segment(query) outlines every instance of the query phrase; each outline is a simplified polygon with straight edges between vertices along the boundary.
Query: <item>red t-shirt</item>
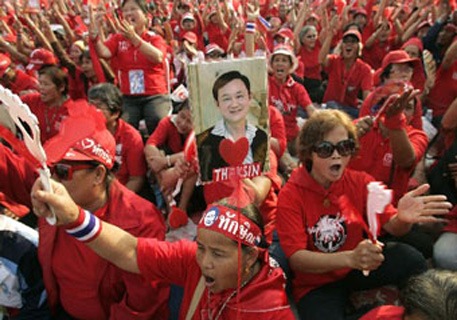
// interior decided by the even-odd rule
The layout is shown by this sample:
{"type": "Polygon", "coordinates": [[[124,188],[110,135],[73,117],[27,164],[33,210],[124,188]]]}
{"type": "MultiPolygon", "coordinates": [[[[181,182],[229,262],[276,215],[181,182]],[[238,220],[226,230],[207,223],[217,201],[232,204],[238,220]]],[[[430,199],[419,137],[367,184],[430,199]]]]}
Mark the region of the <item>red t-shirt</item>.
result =
{"type": "MultiPolygon", "coordinates": [[[[135,48],[131,42],[123,37],[122,34],[116,34],[105,42],[112,55],[117,57],[118,61],[118,78],[121,90],[124,95],[155,95],[167,93],[167,86],[165,68],[165,59],[163,63],[153,63],[145,56],[140,52],[139,48],[135,48]]],[[[167,54],[166,44],[162,38],[154,33],[145,31],[141,36],[143,40],[149,43],[162,52],[164,60],[167,54]]]]}
{"type": "Polygon", "coordinates": [[[214,43],[218,45],[226,52],[227,52],[229,36],[230,36],[231,32],[230,28],[227,28],[226,32],[224,33],[223,34],[221,28],[210,21],[206,27],[205,31],[207,32],[208,36],[209,43],[214,43]]]}
{"type": "MultiPolygon", "coordinates": [[[[388,185],[390,181],[391,171],[393,161],[393,157],[389,139],[383,137],[379,128],[373,128],[372,130],[359,139],[360,144],[360,148],[356,157],[353,157],[350,166],[353,170],[363,171],[373,176],[376,180],[381,181],[388,185]]],[[[415,163],[411,168],[405,169],[395,165],[391,184],[388,186],[394,190],[394,204],[397,204],[399,199],[407,192],[409,179],[417,164],[425,153],[428,143],[427,135],[421,130],[414,129],[409,125],[406,129],[410,142],[414,150],[415,156],[415,163]]]]}
{"type": "Polygon", "coordinates": [[[144,152],[144,148],[142,138],[139,132],[132,126],[121,119],[118,122],[118,127],[114,136],[116,143],[116,154],[115,159],[120,165],[119,171],[115,175],[121,183],[125,185],[131,176],[142,176],[146,175],[147,170],[144,152]]]}
{"type": "Polygon", "coordinates": [[[73,100],[67,99],[61,106],[57,107],[49,107],[44,104],[41,99],[39,92],[33,93],[22,96],[21,98],[24,103],[28,105],[32,113],[36,115],[38,119],[41,136],[41,140],[42,144],[57,134],[59,131],[61,123],[68,115],[69,109],[75,107],[73,100]]]}
{"type": "Polygon", "coordinates": [[[14,82],[9,84],[9,89],[14,93],[18,95],[20,95],[22,91],[30,90],[34,90],[38,91],[39,88],[37,79],[27,74],[21,70],[17,69],[16,72],[16,78],[14,82]]]}
{"type": "Polygon", "coordinates": [[[430,91],[428,98],[428,105],[433,111],[433,116],[439,116],[443,115],[449,106],[454,100],[457,96],[457,63],[454,63],[449,69],[445,69],[439,66],[436,76],[434,87],[430,91]]]}
{"type": "Polygon", "coordinates": [[[324,70],[328,75],[328,85],[323,100],[324,102],[335,101],[343,105],[356,108],[358,104],[358,100],[357,99],[359,91],[367,91],[373,89],[373,77],[370,66],[358,58],[348,71],[341,56],[334,54],[328,55],[328,66],[324,70]]]}
{"type": "Polygon", "coordinates": [[[287,140],[292,141],[297,137],[299,130],[296,117],[298,112],[298,108],[300,107],[306,110],[305,108],[312,103],[306,90],[303,86],[294,81],[290,75],[288,79],[284,84],[279,83],[274,76],[269,76],[269,104],[277,108],[283,116],[286,129],[287,140]]]}
{"type": "Polygon", "coordinates": [[[306,78],[320,80],[322,79],[321,74],[321,69],[322,71],[321,65],[318,60],[319,53],[321,48],[321,44],[318,40],[313,50],[309,51],[305,46],[301,46],[300,50],[298,54],[299,57],[304,66],[304,77],[306,78]]]}
{"type": "Polygon", "coordinates": [[[172,120],[173,115],[165,118],[160,121],[158,126],[148,139],[145,145],[151,145],[160,148],[165,146],[169,148],[173,154],[183,151],[184,147],[183,138],[181,134],[178,131],[172,120]]]}
{"type": "MultiPolygon", "coordinates": [[[[305,167],[300,167],[294,170],[289,180],[279,193],[277,223],[277,229],[282,248],[288,258],[301,249],[317,252],[331,253],[354,249],[363,239],[363,229],[359,222],[345,215],[339,208],[338,199],[344,194],[361,215],[366,219],[366,206],[368,193],[366,185],[374,179],[367,174],[346,169],[341,179],[331,184],[330,188],[326,189],[321,185],[310,175],[305,167]]],[[[352,270],[347,268],[319,274],[302,272],[296,272],[293,281],[293,295],[297,301],[312,289],[344,278],[352,270]]],[[[381,225],[387,222],[397,212],[393,206],[389,205],[386,209],[384,214],[379,215],[381,225]]]]}
{"type": "MultiPolygon", "coordinates": [[[[280,268],[274,268],[261,261],[261,270],[240,290],[239,305],[235,296],[229,300],[235,289],[226,289],[221,292],[209,294],[208,290],[205,286],[192,319],[210,319],[214,317],[220,312],[220,320],[236,319],[239,311],[239,319],[250,320],[271,320],[276,319],[291,320],[295,319],[290,309],[284,289],[285,283],[283,272],[280,268]]],[[[140,272],[148,281],[159,279],[184,287],[184,293],[180,309],[179,319],[185,319],[196,288],[202,275],[201,270],[196,261],[197,243],[184,240],[174,243],[162,242],[154,239],[138,238],[137,261],[140,272]]]]}
{"type": "Polygon", "coordinates": [[[279,154],[276,154],[277,158],[281,158],[285,151],[287,146],[287,142],[286,131],[283,117],[278,109],[270,105],[268,106],[269,113],[269,121],[271,136],[272,137],[277,139],[280,145],[280,149],[279,154]]]}

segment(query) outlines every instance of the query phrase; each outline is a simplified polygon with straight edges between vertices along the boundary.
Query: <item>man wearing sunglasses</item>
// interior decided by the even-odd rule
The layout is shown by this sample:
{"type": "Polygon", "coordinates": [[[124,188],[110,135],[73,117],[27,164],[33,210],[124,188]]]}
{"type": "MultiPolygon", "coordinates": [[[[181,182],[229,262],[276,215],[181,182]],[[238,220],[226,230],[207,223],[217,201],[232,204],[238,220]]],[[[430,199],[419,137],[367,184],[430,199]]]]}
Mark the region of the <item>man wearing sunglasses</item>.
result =
{"type": "MultiPolygon", "coordinates": [[[[161,283],[148,283],[142,278],[119,269],[96,255],[82,243],[72,239],[64,228],[49,225],[44,219],[39,219],[39,258],[43,271],[43,277],[50,305],[56,318],[102,319],[114,318],[123,319],[139,318],[144,319],[167,319],[168,287],[161,283]]],[[[47,143],[45,147],[53,179],[64,184],[74,201],[87,210],[91,211],[102,220],[110,222],[136,236],[164,239],[165,227],[161,213],[150,203],[133,193],[116,180],[112,172],[115,162],[115,139],[104,125],[105,121],[103,114],[92,107],[87,106],[77,119],[70,116],[63,121],[61,132],[47,143]],[[78,120],[82,120],[78,126],[71,123],[78,120]]],[[[35,177],[29,165],[5,148],[0,148],[0,159],[8,164],[8,171],[0,165],[0,191],[11,189],[15,185],[20,190],[27,186],[31,186],[35,177]]],[[[19,202],[22,197],[12,198],[19,202]]],[[[30,198],[24,202],[30,205],[30,198]]]]}

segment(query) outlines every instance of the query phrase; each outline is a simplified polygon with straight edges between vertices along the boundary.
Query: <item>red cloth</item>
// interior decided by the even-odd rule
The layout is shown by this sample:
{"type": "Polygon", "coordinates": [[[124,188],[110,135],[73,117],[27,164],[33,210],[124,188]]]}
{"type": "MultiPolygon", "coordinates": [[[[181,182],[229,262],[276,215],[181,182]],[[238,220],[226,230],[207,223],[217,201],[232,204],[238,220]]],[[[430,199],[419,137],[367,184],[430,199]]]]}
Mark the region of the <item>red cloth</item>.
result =
{"type": "Polygon", "coordinates": [[[38,93],[33,93],[22,96],[21,98],[24,103],[28,105],[32,113],[36,115],[38,119],[41,136],[41,140],[42,144],[54,136],[59,132],[61,122],[68,116],[69,110],[71,108],[78,107],[72,99],[67,99],[61,106],[57,107],[49,107],[41,101],[40,93],[36,92],[38,93]]]}
{"type": "Polygon", "coordinates": [[[303,46],[301,46],[300,50],[297,56],[299,57],[301,61],[304,65],[304,77],[306,78],[320,80],[322,79],[321,74],[321,65],[318,60],[319,53],[321,48],[321,45],[319,41],[316,41],[316,44],[313,50],[309,51],[308,49],[303,46]]]}
{"type": "Polygon", "coordinates": [[[34,167],[23,158],[15,154],[9,149],[0,143],[0,191],[4,193],[9,198],[16,202],[27,206],[30,208],[32,207],[31,202],[30,191],[37,176],[37,174],[34,167]],[[19,180],[22,183],[18,183],[19,180]]]}
{"type": "MultiPolygon", "coordinates": [[[[375,179],[365,173],[346,169],[341,179],[331,184],[330,188],[326,189],[312,178],[305,167],[300,167],[294,170],[289,180],[279,193],[277,223],[277,229],[282,248],[288,258],[300,250],[308,250],[316,252],[336,252],[354,249],[363,238],[363,228],[358,221],[355,221],[341,213],[337,202],[340,196],[345,195],[360,214],[365,215],[368,191],[366,185],[375,179]]],[[[293,295],[297,301],[310,290],[341,279],[346,276],[350,269],[341,269],[330,272],[320,274],[300,272],[296,272],[293,281],[293,295]]],[[[387,222],[397,211],[393,206],[389,205],[380,217],[381,225],[387,222]]]]}
{"type": "Polygon", "coordinates": [[[83,73],[82,69],[78,66],[76,66],[74,77],[69,73],[68,74],[68,93],[72,100],[82,99],[87,100],[87,89],[85,83],[83,79],[83,73]]]}
{"type": "Polygon", "coordinates": [[[18,95],[20,95],[22,91],[30,90],[34,90],[38,91],[39,88],[37,79],[27,74],[21,70],[17,69],[16,72],[16,76],[15,81],[9,84],[9,89],[14,93],[18,95]]]}
{"type": "Polygon", "coordinates": [[[356,61],[348,71],[341,56],[335,54],[331,54],[328,59],[329,65],[324,71],[328,73],[328,85],[323,100],[324,102],[335,101],[343,105],[356,108],[358,104],[357,96],[360,90],[365,91],[371,90],[373,87],[373,78],[370,66],[358,58],[356,61]]]}
{"type": "MultiPolygon", "coordinates": [[[[390,145],[389,139],[383,137],[379,128],[373,128],[372,130],[359,139],[360,148],[356,157],[353,157],[350,163],[350,167],[355,170],[363,171],[373,176],[376,180],[381,181],[388,185],[389,181],[393,158],[392,151],[390,145]]],[[[389,186],[394,192],[394,204],[397,204],[399,199],[408,191],[408,181],[417,164],[421,159],[425,153],[427,147],[428,141],[427,135],[421,130],[414,129],[410,126],[406,128],[410,142],[414,150],[415,156],[415,163],[411,168],[407,169],[395,165],[392,182],[389,186]]]]}
{"type": "Polygon", "coordinates": [[[371,310],[371,311],[366,314],[359,319],[362,320],[401,320],[405,318],[403,318],[404,312],[404,307],[389,305],[384,305],[371,310]]]}
{"type": "Polygon", "coordinates": [[[225,51],[223,52],[227,52],[228,44],[228,40],[231,33],[231,32],[230,28],[227,28],[226,32],[222,33],[220,26],[216,25],[210,21],[206,27],[206,33],[207,31],[209,43],[214,43],[218,45],[225,51]]]}
{"type": "Polygon", "coordinates": [[[442,116],[445,112],[449,106],[454,100],[457,96],[457,63],[454,63],[449,69],[445,69],[439,66],[436,76],[434,87],[430,91],[428,98],[428,105],[433,111],[433,116],[442,116]]]}
{"type": "MultiPolygon", "coordinates": [[[[264,201],[259,208],[264,222],[264,233],[267,241],[272,241],[272,234],[276,225],[277,197],[275,191],[279,191],[282,182],[277,173],[278,164],[277,159],[273,152],[270,150],[269,158],[270,162],[270,171],[264,175],[272,181],[272,185],[264,201]]],[[[219,182],[214,182],[204,185],[204,196],[207,204],[213,203],[231,195],[234,191],[234,185],[233,181],[223,181],[219,182]]]]}
{"type": "Polygon", "coordinates": [[[277,108],[283,116],[286,130],[287,141],[292,141],[297,137],[299,130],[296,117],[298,112],[300,106],[303,110],[307,110],[305,108],[312,103],[306,90],[303,86],[293,80],[294,79],[290,76],[284,84],[279,83],[274,76],[269,76],[269,104],[277,108]]]}
{"type": "Polygon", "coordinates": [[[184,147],[183,139],[181,135],[178,131],[176,127],[170,119],[174,116],[172,115],[165,118],[160,121],[159,124],[153,133],[151,134],[146,143],[146,145],[150,145],[154,146],[158,148],[167,147],[171,150],[173,154],[183,151],[184,147]]]}
{"type": "MultiPolygon", "coordinates": [[[[147,282],[139,275],[132,274],[121,270],[97,255],[88,247],[68,235],[63,228],[49,225],[43,219],[39,219],[39,233],[40,241],[38,250],[39,258],[43,271],[43,276],[48,296],[48,301],[53,309],[61,302],[66,310],[72,317],[87,319],[93,315],[97,319],[151,319],[168,319],[167,305],[168,293],[168,286],[161,282],[147,282]]],[[[139,197],[116,181],[110,187],[108,207],[95,212],[102,220],[117,226],[137,237],[139,236],[164,239],[165,227],[162,215],[151,203],[139,197]]]]}
{"type": "MultiPolygon", "coordinates": [[[[376,115],[377,112],[382,105],[373,105],[373,100],[376,96],[376,92],[372,91],[367,97],[364,101],[359,111],[359,117],[363,117],[368,115],[372,116],[376,115]]],[[[410,125],[414,128],[422,130],[422,103],[420,99],[416,98],[415,112],[411,120],[410,125]]]]}
{"type": "MultiPolygon", "coordinates": [[[[137,252],[138,267],[141,273],[147,280],[161,279],[184,287],[184,294],[180,310],[180,319],[185,319],[188,310],[195,290],[202,274],[196,261],[197,243],[184,240],[174,243],[162,242],[152,239],[139,238],[137,252]]],[[[283,272],[280,268],[274,268],[262,262],[262,268],[241,290],[238,305],[236,296],[229,300],[221,313],[220,320],[236,319],[238,311],[241,319],[245,320],[270,319],[295,319],[290,309],[284,289],[285,283],[283,272]]],[[[233,289],[228,289],[210,296],[206,287],[204,291],[198,304],[192,319],[209,319],[208,309],[211,309],[213,317],[217,314],[224,303],[233,292],[233,289]]]]}
{"type": "Polygon", "coordinates": [[[452,209],[446,216],[449,220],[448,224],[444,227],[443,232],[448,232],[457,233],[457,206],[454,206],[452,209]]]}
{"type": "Polygon", "coordinates": [[[120,182],[124,185],[126,184],[131,176],[146,176],[147,169],[144,152],[143,140],[139,132],[132,126],[120,118],[118,122],[118,127],[114,136],[116,143],[116,160],[120,165],[120,169],[116,172],[116,176],[120,182]]]}
{"type": "Polygon", "coordinates": [[[363,48],[362,59],[368,64],[375,70],[381,67],[382,61],[386,54],[393,50],[397,49],[394,45],[394,37],[390,37],[385,43],[381,43],[376,39],[374,43],[370,48],[365,47],[363,48]]]}
{"type": "Polygon", "coordinates": [[[280,145],[279,154],[276,154],[277,158],[280,159],[284,153],[287,147],[287,143],[286,130],[283,117],[278,109],[270,105],[268,106],[269,113],[269,121],[271,136],[272,137],[277,139],[280,145]]]}
{"type": "MultiPolygon", "coordinates": [[[[154,63],[149,60],[142,54],[138,48],[134,48],[130,41],[126,40],[121,34],[116,34],[105,42],[113,57],[116,56],[118,60],[120,89],[124,95],[155,95],[167,93],[167,86],[165,68],[165,59],[163,63],[154,63]],[[144,93],[132,93],[130,88],[133,83],[129,77],[129,72],[135,71],[142,72],[144,76],[144,93]]],[[[143,40],[149,43],[162,52],[164,60],[167,54],[167,50],[165,42],[161,37],[146,31],[140,36],[143,40]]]]}

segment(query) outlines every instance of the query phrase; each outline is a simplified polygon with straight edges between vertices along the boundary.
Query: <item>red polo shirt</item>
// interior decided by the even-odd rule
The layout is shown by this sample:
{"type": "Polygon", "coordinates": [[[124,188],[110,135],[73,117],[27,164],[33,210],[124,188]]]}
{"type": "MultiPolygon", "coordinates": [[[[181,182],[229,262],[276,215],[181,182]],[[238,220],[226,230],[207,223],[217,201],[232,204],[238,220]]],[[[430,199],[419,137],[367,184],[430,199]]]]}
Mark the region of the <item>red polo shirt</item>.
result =
{"type": "Polygon", "coordinates": [[[328,67],[324,70],[328,75],[328,85],[323,100],[324,102],[335,101],[343,105],[356,108],[358,104],[358,100],[357,99],[359,91],[365,91],[373,89],[373,77],[370,66],[358,58],[353,65],[348,70],[346,67],[341,56],[334,54],[328,55],[328,67]]]}
{"type": "MultiPolygon", "coordinates": [[[[161,63],[153,63],[145,56],[140,52],[139,48],[135,48],[131,42],[123,37],[122,34],[116,34],[105,42],[112,55],[117,57],[118,65],[118,76],[121,90],[124,95],[151,95],[166,94],[167,90],[165,62],[161,63]]],[[[149,43],[162,52],[164,60],[167,54],[166,44],[162,38],[154,33],[145,31],[141,36],[143,40],[149,43]]]]}
{"type": "Polygon", "coordinates": [[[287,141],[292,141],[297,137],[299,130],[296,117],[298,112],[298,108],[300,107],[306,110],[305,108],[312,103],[306,90],[303,86],[294,81],[290,75],[288,79],[284,84],[279,83],[274,76],[269,76],[269,104],[277,108],[283,116],[286,130],[287,141]]]}
{"type": "Polygon", "coordinates": [[[119,118],[118,127],[114,136],[116,143],[116,152],[115,159],[120,165],[119,171],[115,175],[121,183],[125,185],[131,176],[142,176],[146,175],[147,170],[144,152],[144,148],[142,138],[139,132],[132,126],[119,118]]]}
{"type": "MultiPolygon", "coordinates": [[[[376,180],[381,181],[388,185],[390,181],[391,171],[393,161],[393,157],[389,139],[383,137],[379,128],[373,128],[370,132],[360,138],[360,148],[356,157],[353,158],[349,167],[359,171],[364,171],[374,177],[376,180]]],[[[408,169],[404,169],[395,164],[392,180],[389,186],[394,192],[394,204],[398,203],[398,200],[407,192],[409,177],[414,170],[416,165],[424,155],[427,147],[428,141],[427,135],[421,130],[414,129],[410,126],[406,128],[410,142],[414,150],[416,160],[413,166],[408,169]]]]}

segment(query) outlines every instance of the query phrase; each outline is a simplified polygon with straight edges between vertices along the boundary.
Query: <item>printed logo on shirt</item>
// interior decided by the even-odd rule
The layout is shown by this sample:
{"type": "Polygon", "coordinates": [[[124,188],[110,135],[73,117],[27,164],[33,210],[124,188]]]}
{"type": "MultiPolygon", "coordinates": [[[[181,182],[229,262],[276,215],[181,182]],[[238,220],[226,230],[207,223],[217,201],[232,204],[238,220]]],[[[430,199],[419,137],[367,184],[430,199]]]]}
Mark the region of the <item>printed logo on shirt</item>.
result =
{"type": "Polygon", "coordinates": [[[383,158],[383,166],[388,167],[390,167],[392,163],[392,159],[393,159],[392,153],[386,153],[383,158]]]}
{"type": "Polygon", "coordinates": [[[283,102],[279,99],[277,99],[274,97],[272,97],[272,101],[274,106],[282,113],[280,114],[290,114],[292,111],[293,110],[297,108],[297,106],[293,104],[289,104],[289,103],[284,106],[283,102]]]}
{"type": "Polygon", "coordinates": [[[129,71],[129,75],[130,93],[133,94],[144,94],[145,92],[144,74],[143,70],[131,70],[129,71]]]}
{"type": "Polygon", "coordinates": [[[312,235],[314,244],[321,252],[330,253],[334,252],[341,248],[344,244],[346,240],[347,236],[347,231],[345,221],[345,217],[340,215],[340,212],[336,215],[326,215],[322,216],[316,224],[312,227],[308,229],[308,233],[312,235]]]}
{"type": "Polygon", "coordinates": [[[347,89],[348,93],[349,92],[356,90],[356,87],[348,86],[347,89]]]}

